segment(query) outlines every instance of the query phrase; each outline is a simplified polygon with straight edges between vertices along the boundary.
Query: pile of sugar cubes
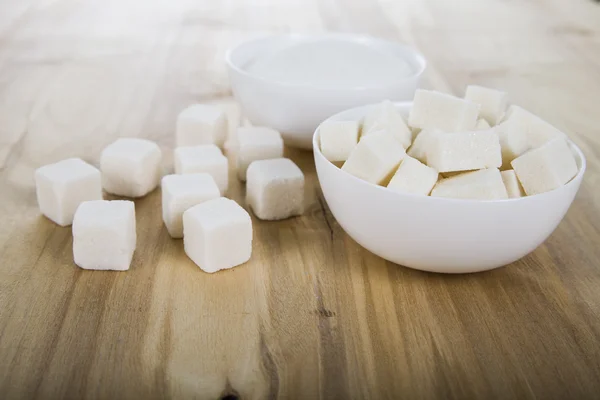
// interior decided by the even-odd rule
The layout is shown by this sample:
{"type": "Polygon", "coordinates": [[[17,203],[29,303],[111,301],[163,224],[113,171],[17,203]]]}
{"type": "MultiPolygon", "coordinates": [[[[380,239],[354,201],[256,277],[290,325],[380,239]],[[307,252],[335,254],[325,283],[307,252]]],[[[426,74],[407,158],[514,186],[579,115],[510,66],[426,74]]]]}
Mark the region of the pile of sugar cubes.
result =
{"type": "Polygon", "coordinates": [[[435,91],[417,90],[407,120],[402,116],[393,103],[386,101],[373,108],[362,121],[329,121],[322,124],[319,129],[321,152],[330,162],[342,164],[341,169],[361,179],[400,192],[449,198],[491,200],[523,197],[550,191],[568,183],[579,171],[565,134],[540,118],[516,105],[508,106],[505,92],[479,86],[468,86],[464,99],[435,91]]]}
{"type": "MultiPolygon", "coordinates": [[[[155,142],[137,138],[121,138],[106,147],[101,153],[99,169],[78,158],[71,158],[38,168],[35,172],[36,191],[39,208],[44,215],[62,227],[72,224],[74,261],[80,268],[96,270],[129,270],[136,246],[136,220],[134,202],[130,200],[103,200],[103,192],[128,198],[140,198],[151,192],[160,184],[162,193],[162,216],[168,234],[174,238],[183,238],[185,251],[189,258],[207,273],[235,267],[246,262],[251,258],[253,233],[251,216],[236,202],[225,197],[229,184],[229,161],[221,150],[227,137],[228,125],[225,113],[216,106],[197,104],[184,109],[177,118],[174,158],[174,174],[162,176],[162,151],[155,142]]],[[[304,175],[298,166],[283,156],[283,141],[278,131],[264,127],[238,127],[234,136],[238,178],[246,183],[246,202],[260,220],[278,220],[303,214],[304,209],[304,175]]]]}

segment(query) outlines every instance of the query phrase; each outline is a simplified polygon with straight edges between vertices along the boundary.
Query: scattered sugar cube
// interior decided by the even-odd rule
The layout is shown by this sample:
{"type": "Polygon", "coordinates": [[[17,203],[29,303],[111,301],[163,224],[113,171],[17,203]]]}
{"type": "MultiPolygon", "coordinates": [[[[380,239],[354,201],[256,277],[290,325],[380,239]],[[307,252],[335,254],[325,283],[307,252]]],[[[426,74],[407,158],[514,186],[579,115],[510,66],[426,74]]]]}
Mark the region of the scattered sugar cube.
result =
{"type": "Polygon", "coordinates": [[[120,138],[108,146],[102,151],[100,165],[103,187],[107,192],[117,195],[129,197],[142,197],[156,188],[160,180],[161,174],[161,162],[162,154],[160,148],[153,141],[135,138],[120,138]]]}
{"type": "Polygon", "coordinates": [[[566,135],[542,119],[520,107],[513,105],[509,109],[505,120],[497,126],[502,149],[503,163],[503,168],[508,168],[512,160],[531,149],[536,148],[553,139],[560,138],[566,139],[566,135]]]}
{"type": "Polygon", "coordinates": [[[532,195],[553,190],[569,182],[578,173],[578,167],[569,146],[564,138],[556,138],[537,148],[527,152],[512,161],[512,166],[527,195],[532,195]]]}
{"type": "Polygon", "coordinates": [[[413,105],[410,111],[408,122],[411,127],[423,129],[439,129],[445,132],[456,132],[473,130],[475,128],[480,106],[472,102],[446,94],[434,91],[418,89],[415,94],[413,105]]]}
{"type": "Polygon", "coordinates": [[[73,234],[73,252],[75,264],[84,269],[101,270],[128,270],[136,247],[136,228],[135,209],[133,201],[117,200],[112,201],[100,200],[82,202],[77,209],[74,217],[72,230],[73,234]]]}
{"type": "Polygon", "coordinates": [[[438,180],[438,172],[432,168],[411,157],[404,157],[399,167],[387,187],[393,190],[400,192],[428,195],[438,180]]]}
{"type": "Polygon", "coordinates": [[[168,175],[163,177],[161,185],[162,191],[162,212],[163,220],[171,237],[175,238],[179,238],[183,237],[183,226],[182,217],[184,212],[191,207],[206,201],[220,197],[220,191],[211,175],[207,173],[194,173],[196,174],[174,175],[168,175]]]}
{"type": "Polygon", "coordinates": [[[508,101],[506,93],[502,91],[475,85],[469,85],[466,90],[465,99],[472,102],[480,105],[480,111],[479,115],[492,126],[496,125],[502,118],[506,109],[508,101]]]}
{"type": "Polygon", "coordinates": [[[431,143],[431,138],[433,135],[442,133],[442,131],[435,129],[431,130],[427,129],[421,131],[416,137],[414,141],[410,147],[407,152],[408,155],[419,160],[424,163],[427,163],[427,156],[426,158],[427,150],[431,143]]]}
{"type": "Polygon", "coordinates": [[[238,176],[240,180],[245,181],[247,168],[254,161],[268,159],[279,158],[283,156],[283,141],[279,132],[273,129],[265,127],[239,127],[237,133],[237,139],[238,143],[237,154],[237,162],[238,176]]]}
{"type": "Polygon", "coordinates": [[[362,136],[381,131],[387,132],[393,135],[402,145],[406,149],[411,145],[412,139],[412,133],[396,106],[391,101],[386,100],[373,108],[371,112],[365,117],[362,128],[362,136]]]}
{"type": "Polygon", "coordinates": [[[505,171],[501,171],[501,175],[506,188],[507,192],[509,198],[517,198],[525,196],[525,194],[518,180],[514,170],[507,170],[505,171]]]}
{"type": "Polygon", "coordinates": [[[427,164],[440,172],[465,171],[478,169],[500,167],[502,163],[501,150],[498,135],[492,130],[480,131],[458,133],[446,133],[432,136],[430,146],[427,152],[427,164]]]}
{"type": "Polygon", "coordinates": [[[357,144],[358,140],[360,126],[358,121],[329,121],[323,123],[319,129],[319,135],[321,147],[321,151],[328,160],[333,162],[346,161],[351,152],[357,144]]]}
{"type": "Polygon", "coordinates": [[[227,134],[228,128],[226,114],[218,106],[203,104],[194,104],[181,111],[177,118],[176,131],[176,140],[177,146],[192,146],[210,144],[214,144],[220,147],[224,144],[227,134]]]}
{"type": "Polygon", "coordinates": [[[38,168],[35,172],[36,192],[38,204],[41,212],[49,219],[62,226],[67,226],[72,224],[75,211],[81,202],[91,200],[102,200],[102,193],[101,176],[99,170],[78,158],[72,158],[38,168]]]}
{"type": "Polygon", "coordinates": [[[250,165],[247,172],[247,186],[246,199],[248,204],[258,218],[265,220],[278,220],[302,214],[304,210],[304,176],[301,170],[291,160],[284,158],[254,161],[250,165]]]}
{"type": "Polygon", "coordinates": [[[475,128],[475,130],[486,130],[491,128],[490,124],[485,120],[486,119],[481,118],[479,120],[478,118],[475,128]]]}
{"type": "Polygon", "coordinates": [[[189,258],[204,271],[210,273],[234,267],[244,263],[250,259],[252,250],[252,222],[249,214],[234,201],[220,196],[220,198],[210,200],[190,208],[183,215],[184,237],[184,249],[189,258]]]}
{"type": "Polygon", "coordinates": [[[508,195],[499,170],[495,168],[483,169],[458,175],[451,178],[440,180],[432,190],[431,196],[438,197],[469,199],[491,200],[498,199],[507,199],[508,195]]]}
{"type": "Polygon", "coordinates": [[[212,176],[218,187],[221,194],[225,193],[228,187],[228,161],[219,148],[215,145],[203,145],[199,146],[195,146],[179,147],[175,149],[174,156],[175,174],[203,173],[202,172],[208,173],[212,176]]]}
{"type": "Polygon", "coordinates": [[[361,138],[358,144],[342,167],[343,170],[359,178],[375,184],[381,184],[394,173],[400,162],[405,156],[405,151],[401,144],[389,134],[385,133],[374,133],[361,138]]]}

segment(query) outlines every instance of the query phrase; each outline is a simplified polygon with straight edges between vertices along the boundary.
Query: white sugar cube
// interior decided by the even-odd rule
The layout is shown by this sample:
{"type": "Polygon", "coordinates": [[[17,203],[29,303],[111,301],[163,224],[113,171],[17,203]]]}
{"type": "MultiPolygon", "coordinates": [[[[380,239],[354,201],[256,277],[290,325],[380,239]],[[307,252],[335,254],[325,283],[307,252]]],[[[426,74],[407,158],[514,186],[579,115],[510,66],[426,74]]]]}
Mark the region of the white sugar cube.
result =
{"type": "Polygon", "coordinates": [[[439,129],[445,132],[453,132],[468,131],[475,128],[480,106],[472,102],[439,92],[419,89],[415,93],[413,104],[409,114],[408,124],[413,128],[428,129],[439,129]]]}
{"type": "Polygon", "coordinates": [[[102,199],[101,175],[99,170],[78,158],[72,158],[38,168],[35,172],[35,177],[37,201],[41,212],[49,219],[62,226],[67,226],[72,224],[75,212],[80,203],[84,201],[102,199]]]}
{"type": "Polygon", "coordinates": [[[469,85],[466,90],[465,99],[472,102],[480,105],[480,116],[492,126],[496,125],[500,121],[504,114],[508,103],[507,96],[505,92],[494,89],[473,85],[469,85]]]}
{"type": "Polygon", "coordinates": [[[507,169],[512,160],[531,149],[536,148],[553,139],[558,138],[566,138],[566,135],[542,119],[520,107],[513,105],[509,109],[505,120],[497,126],[502,149],[503,161],[503,166],[507,169]]]}
{"type": "Polygon", "coordinates": [[[501,150],[498,135],[492,130],[480,131],[458,133],[446,133],[435,135],[431,138],[431,143],[427,153],[427,164],[440,172],[465,171],[478,169],[500,167],[502,163],[501,150]]]}
{"type": "Polygon", "coordinates": [[[222,197],[199,204],[189,209],[183,214],[184,237],[184,249],[189,258],[204,271],[210,273],[234,267],[244,263],[250,259],[252,250],[252,222],[249,214],[234,201],[226,198],[222,197]]]}
{"type": "Polygon", "coordinates": [[[578,173],[578,168],[573,155],[565,139],[561,138],[557,138],[550,141],[540,147],[527,152],[512,161],[512,166],[527,195],[532,195],[549,191],[557,188],[565,184],[573,178],[578,173]]]}
{"type": "Polygon", "coordinates": [[[405,149],[411,145],[412,139],[412,133],[396,106],[391,101],[387,100],[372,108],[374,109],[365,117],[362,128],[362,135],[365,136],[376,132],[383,131],[391,134],[398,140],[405,149]]]}
{"type": "Polygon", "coordinates": [[[395,191],[402,192],[425,195],[429,195],[429,194],[436,183],[438,179],[438,172],[432,168],[411,157],[404,157],[399,167],[387,187],[395,191]]]}
{"type": "Polygon", "coordinates": [[[273,129],[265,127],[239,127],[237,133],[237,139],[238,143],[237,152],[237,162],[238,176],[240,180],[245,181],[247,168],[254,161],[268,159],[279,158],[283,156],[283,141],[279,132],[273,129]]]}
{"type": "Polygon", "coordinates": [[[486,119],[481,118],[479,120],[478,118],[475,128],[475,130],[486,130],[491,128],[490,124],[485,120],[486,119]]]}
{"type": "Polygon", "coordinates": [[[194,104],[181,111],[177,118],[176,131],[176,140],[177,146],[192,146],[208,144],[214,144],[220,147],[224,144],[227,134],[228,128],[226,114],[218,106],[203,104],[194,104]]]}
{"type": "Polygon", "coordinates": [[[372,183],[381,184],[394,173],[400,162],[406,155],[405,150],[399,142],[387,133],[375,133],[361,138],[358,144],[342,167],[343,170],[357,177],[372,183]]]}
{"type": "Polygon", "coordinates": [[[183,226],[182,217],[184,212],[191,207],[206,201],[220,197],[220,191],[211,175],[207,173],[195,173],[197,174],[173,175],[168,175],[163,177],[161,185],[162,193],[162,212],[163,220],[171,237],[175,238],[179,238],[183,237],[183,226]]]}
{"type": "Polygon", "coordinates": [[[323,123],[319,128],[319,136],[322,154],[331,162],[346,161],[349,155],[357,144],[358,140],[360,125],[358,121],[329,121],[323,123]]]}
{"type": "Polygon", "coordinates": [[[514,170],[504,170],[506,171],[501,171],[501,175],[506,188],[507,192],[509,198],[517,198],[525,196],[525,194],[519,182],[514,170]]]}
{"type": "Polygon", "coordinates": [[[427,129],[423,130],[418,134],[410,147],[407,152],[408,155],[424,163],[427,163],[427,151],[430,146],[431,142],[431,138],[433,135],[442,133],[442,131],[435,129],[431,130],[427,129]]]}
{"type": "Polygon", "coordinates": [[[84,269],[101,270],[128,270],[136,247],[136,229],[135,210],[133,201],[117,200],[112,201],[96,200],[81,203],[75,214],[72,230],[73,234],[73,252],[75,264],[84,269]]]}
{"type": "Polygon", "coordinates": [[[121,138],[106,147],[102,152],[100,162],[103,188],[109,193],[129,197],[142,197],[156,188],[160,180],[161,174],[161,162],[162,154],[160,149],[155,143],[148,140],[133,138],[121,138]]]}
{"type": "Polygon", "coordinates": [[[278,220],[302,214],[304,210],[304,176],[301,170],[291,160],[284,158],[255,161],[250,164],[247,172],[246,201],[258,218],[265,220],[278,220]]]}
{"type": "Polygon", "coordinates": [[[176,148],[174,152],[175,174],[205,173],[209,173],[213,178],[219,188],[221,195],[225,193],[228,187],[228,161],[219,148],[215,145],[203,145],[199,146],[189,146],[176,148]]]}
{"type": "Polygon", "coordinates": [[[431,196],[438,197],[469,199],[491,200],[498,199],[507,199],[508,195],[499,170],[495,168],[490,169],[486,169],[465,173],[446,179],[440,180],[432,190],[431,196]]]}

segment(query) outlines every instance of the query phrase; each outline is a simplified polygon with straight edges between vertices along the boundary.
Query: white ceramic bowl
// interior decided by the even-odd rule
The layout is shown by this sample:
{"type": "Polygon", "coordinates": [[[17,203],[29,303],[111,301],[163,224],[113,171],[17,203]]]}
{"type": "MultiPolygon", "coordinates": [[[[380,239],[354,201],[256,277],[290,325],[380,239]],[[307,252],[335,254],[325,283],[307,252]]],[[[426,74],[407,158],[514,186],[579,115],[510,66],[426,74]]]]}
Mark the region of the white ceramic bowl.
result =
{"type": "MultiPolygon", "coordinates": [[[[549,237],[561,221],[569,208],[580,186],[586,167],[586,160],[580,149],[575,144],[569,143],[577,161],[579,172],[569,183],[555,190],[537,195],[515,199],[486,201],[451,199],[398,193],[362,180],[341,170],[326,159],[319,149],[319,132],[317,128],[313,138],[314,156],[319,181],[326,201],[332,213],[341,226],[355,241],[378,256],[398,264],[421,270],[446,273],[462,273],[482,271],[510,264],[531,252],[549,237]]],[[[328,120],[360,119],[367,113],[369,105],[345,111],[333,116],[328,120]]],[[[412,103],[398,103],[398,107],[403,114],[407,115],[412,103]]]]}
{"type": "Polygon", "coordinates": [[[326,34],[318,36],[290,35],[272,36],[245,42],[228,51],[226,58],[233,94],[242,107],[245,116],[255,125],[269,126],[280,131],[287,145],[304,148],[311,148],[313,134],[317,126],[326,118],[336,113],[356,106],[375,103],[387,99],[402,101],[412,99],[426,65],[424,57],[408,47],[392,42],[364,36],[345,34],[326,34]],[[405,78],[400,77],[396,80],[373,86],[326,87],[304,84],[293,84],[269,80],[247,71],[248,65],[259,57],[290,46],[292,44],[316,40],[359,43],[380,51],[402,58],[409,64],[414,74],[405,78]]]}

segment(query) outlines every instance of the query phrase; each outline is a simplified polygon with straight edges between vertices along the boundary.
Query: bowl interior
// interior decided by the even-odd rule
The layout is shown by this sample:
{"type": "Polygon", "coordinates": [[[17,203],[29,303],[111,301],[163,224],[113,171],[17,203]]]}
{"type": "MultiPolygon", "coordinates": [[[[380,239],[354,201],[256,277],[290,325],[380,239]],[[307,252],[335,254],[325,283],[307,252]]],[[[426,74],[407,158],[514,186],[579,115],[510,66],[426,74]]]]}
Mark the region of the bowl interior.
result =
{"type": "MultiPolygon", "coordinates": [[[[364,181],[340,169],[341,173],[345,174],[351,179],[358,181],[362,184],[366,184],[378,189],[400,196],[415,196],[422,197],[424,201],[457,202],[472,202],[476,203],[487,202],[528,201],[533,198],[546,195],[551,192],[542,193],[532,196],[502,200],[475,200],[463,199],[437,198],[429,196],[423,196],[406,193],[400,193],[389,190],[387,188],[364,181]]],[[[369,104],[371,105],[362,106],[343,111],[330,117],[322,122],[349,120],[361,121],[377,104],[369,104]]],[[[564,187],[571,185],[575,185],[577,180],[581,180],[586,170],[587,164],[584,154],[578,146],[569,139],[568,144],[575,158],[578,169],[577,175],[566,184],[554,190],[559,190],[564,187]]],[[[334,164],[327,160],[320,151],[319,127],[318,126],[313,135],[313,149],[315,156],[321,158],[333,166],[334,164]]],[[[408,118],[409,113],[413,103],[411,102],[397,102],[394,103],[401,114],[405,119],[408,118]]]]}
{"type": "Polygon", "coordinates": [[[317,35],[304,35],[298,34],[269,36],[245,42],[227,52],[226,61],[230,67],[238,73],[253,79],[285,87],[308,87],[312,90],[330,90],[334,89],[345,90],[357,89],[361,90],[377,88],[416,79],[422,74],[426,66],[425,58],[412,48],[397,43],[362,35],[329,33],[317,35]],[[405,61],[409,66],[412,73],[402,77],[400,76],[384,83],[367,85],[361,84],[350,84],[343,87],[331,87],[322,82],[318,84],[302,83],[292,83],[270,78],[253,73],[248,68],[257,59],[267,57],[276,52],[297,44],[319,42],[342,45],[350,43],[359,44],[387,55],[393,56],[405,61]]]}

